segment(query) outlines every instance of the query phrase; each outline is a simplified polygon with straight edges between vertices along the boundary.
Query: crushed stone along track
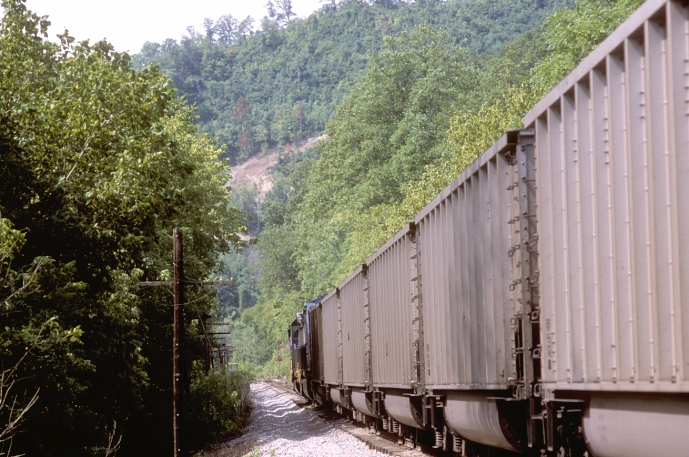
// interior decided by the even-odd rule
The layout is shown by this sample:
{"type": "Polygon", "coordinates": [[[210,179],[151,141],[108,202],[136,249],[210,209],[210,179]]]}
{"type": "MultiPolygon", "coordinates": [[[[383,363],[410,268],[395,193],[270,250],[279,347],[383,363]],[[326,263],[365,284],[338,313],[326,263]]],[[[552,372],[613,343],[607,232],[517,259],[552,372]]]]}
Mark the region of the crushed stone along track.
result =
{"type": "Polygon", "coordinates": [[[233,447],[247,441],[254,441],[257,447],[251,455],[286,457],[381,457],[385,455],[393,455],[405,457],[426,457],[428,454],[401,446],[381,438],[344,417],[313,409],[305,400],[292,392],[289,385],[278,382],[264,381],[251,384],[254,406],[251,424],[244,435],[224,445],[228,447],[233,447]]]}

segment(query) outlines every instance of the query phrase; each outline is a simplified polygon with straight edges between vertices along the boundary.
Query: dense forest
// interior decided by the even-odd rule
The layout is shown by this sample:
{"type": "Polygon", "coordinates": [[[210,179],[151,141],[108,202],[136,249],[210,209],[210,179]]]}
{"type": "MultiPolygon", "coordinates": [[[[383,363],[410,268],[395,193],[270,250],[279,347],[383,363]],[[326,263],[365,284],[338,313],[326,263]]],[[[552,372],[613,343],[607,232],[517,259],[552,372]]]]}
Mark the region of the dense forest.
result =
{"type": "MultiPolygon", "coordinates": [[[[116,52],[108,42],[78,42],[65,32],[57,44],[46,39],[50,21],[27,10],[23,0],[4,0],[0,37],[0,455],[61,456],[106,456],[111,455],[144,456],[169,455],[172,451],[172,301],[170,287],[139,287],[139,281],[171,280],[173,226],[182,227],[186,249],[185,270],[188,279],[210,279],[221,270],[221,255],[241,243],[237,233],[243,230],[241,213],[231,205],[227,182],[228,166],[219,158],[223,152],[208,138],[198,134],[192,109],[176,96],[167,78],[155,66],[133,71],[130,56],[116,52]]],[[[243,373],[203,372],[204,333],[199,316],[218,313],[214,289],[188,288],[186,314],[187,343],[185,357],[191,375],[187,383],[190,446],[199,446],[242,429],[249,405],[241,394],[248,381],[243,373]]]]}
{"type": "Polygon", "coordinates": [[[226,155],[235,163],[271,146],[295,142],[306,136],[318,136],[363,74],[370,58],[378,52],[385,36],[396,36],[425,24],[448,34],[453,44],[474,55],[497,51],[501,46],[540,23],[556,9],[571,4],[573,0],[420,0],[411,2],[396,0],[333,0],[305,19],[294,18],[290,10],[284,11],[268,2],[268,13],[258,25],[250,18],[239,20],[228,14],[216,20],[207,19],[201,32],[189,27],[187,35],[178,42],[170,38],[162,43],[147,43],[134,59],[137,67],[152,62],[159,63],[161,70],[171,78],[180,95],[197,107],[198,123],[202,132],[208,133],[227,146],[226,155]]]}
{"type": "MultiPolygon", "coordinates": [[[[304,303],[333,288],[405,224],[508,128],[522,127],[521,117],[584,57],[639,6],[642,0],[580,0],[572,7],[549,16],[542,25],[518,36],[495,52],[488,51],[478,56],[462,48],[449,33],[424,25],[398,35],[386,37],[380,50],[371,56],[364,73],[326,127],[327,139],[320,143],[315,157],[297,157],[282,167],[290,173],[279,175],[274,190],[266,195],[263,219],[265,226],[256,245],[261,257],[260,302],[240,315],[246,338],[274,342],[304,303]]],[[[253,351],[254,362],[271,366],[275,353],[253,351]]]]}

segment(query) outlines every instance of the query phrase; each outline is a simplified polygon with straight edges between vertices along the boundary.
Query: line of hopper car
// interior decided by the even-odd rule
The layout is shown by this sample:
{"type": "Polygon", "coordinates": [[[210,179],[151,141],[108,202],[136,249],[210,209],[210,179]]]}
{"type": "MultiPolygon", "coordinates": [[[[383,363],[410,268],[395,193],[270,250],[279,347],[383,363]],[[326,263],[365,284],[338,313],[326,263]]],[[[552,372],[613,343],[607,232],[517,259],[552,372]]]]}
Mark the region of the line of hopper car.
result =
{"type": "Polygon", "coordinates": [[[689,456],[689,12],[684,1],[649,0],[525,116],[523,129],[509,131],[335,290],[307,305],[289,329],[294,388],[304,396],[412,442],[419,441],[458,455],[491,454],[508,451],[538,456],[650,457],[689,456]]]}

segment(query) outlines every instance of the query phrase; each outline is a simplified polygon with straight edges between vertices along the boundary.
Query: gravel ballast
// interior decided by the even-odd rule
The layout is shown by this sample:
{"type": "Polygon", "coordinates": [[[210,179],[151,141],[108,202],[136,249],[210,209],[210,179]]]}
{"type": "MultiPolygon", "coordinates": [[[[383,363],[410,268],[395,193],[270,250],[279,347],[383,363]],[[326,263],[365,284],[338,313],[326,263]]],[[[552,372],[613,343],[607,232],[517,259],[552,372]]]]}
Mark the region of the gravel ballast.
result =
{"type": "Polygon", "coordinates": [[[262,383],[253,383],[251,387],[254,405],[252,416],[253,421],[242,437],[236,439],[225,445],[231,447],[247,441],[252,442],[258,447],[251,455],[286,457],[383,457],[381,453],[369,449],[367,445],[318,416],[316,412],[296,405],[292,396],[262,383]]]}

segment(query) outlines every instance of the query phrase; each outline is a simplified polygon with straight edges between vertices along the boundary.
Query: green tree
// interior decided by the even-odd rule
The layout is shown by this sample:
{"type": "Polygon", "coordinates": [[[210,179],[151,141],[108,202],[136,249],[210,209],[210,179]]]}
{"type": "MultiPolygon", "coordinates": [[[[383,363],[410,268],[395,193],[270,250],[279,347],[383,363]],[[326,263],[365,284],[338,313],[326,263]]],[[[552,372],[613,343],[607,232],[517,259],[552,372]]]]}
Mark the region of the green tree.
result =
{"type": "Polygon", "coordinates": [[[468,109],[475,102],[470,95],[478,82],[478,73],[466,53],[454,45],[449,35],[426,26],[422,26],[412,32],[387,38],[383,50],[369,61],[366,74],[337,112],[326,131],[328,138],[320,145],[321,155],[308,178],[308,190],[300,207],[299,222],[303,235],[297,262],[305,290],[315,295],[332,286],[350,269],[351,265],[341,265],[341,245],[351,229],[350,221],[359,214],[377,206],[401,200],[406,187],[420,176],[424,166],[438,159],[443,141],[454,111],[468,109]]]}
{"type": "MultiPolygon", "coordinates": [[[[169,375],[171,315],[168,291],[139,289],[138,281],[166,277],[171,267],[171,229],[178,225],[185,231],[186,271],[189,278],[206,278],[219,270],[219,253],[239,243],[240,214],[230,206],[229,190],[224,187],[229,169],[218,158],[222,153],[207,137],[199,137],[192,111],[176,96],[167,78],[152,66],[133,72],[129,55],[118,53],[107,42],[78,43],[65,32],[57,45],[44,39],[49,22],[27,10],[24,0],[5,0],[0,32],[0,153],[0,215],[15,227],[4,231],[2,244],[21,235],[21,246],[14,242],[11,268],[3,263],[3,268],[31,278],[36,287],[14,295],[18,281],[1,285],[5,307],[1,310],[0,351],[3,367],[17,367],[26,392],[40,391],[38,401],[26,414],[22,433],[15,437],[13,450],[34,456],[97,455],[106,447],[115,422],[122,437],[122,452],[131,455],[154,455],[168,453],[169,375]]],[[[188,359],[203,354],[200,326],[192,319],[216,306],[213,293],[190,290],[187,320],[189,332],[188,359]]]]}

